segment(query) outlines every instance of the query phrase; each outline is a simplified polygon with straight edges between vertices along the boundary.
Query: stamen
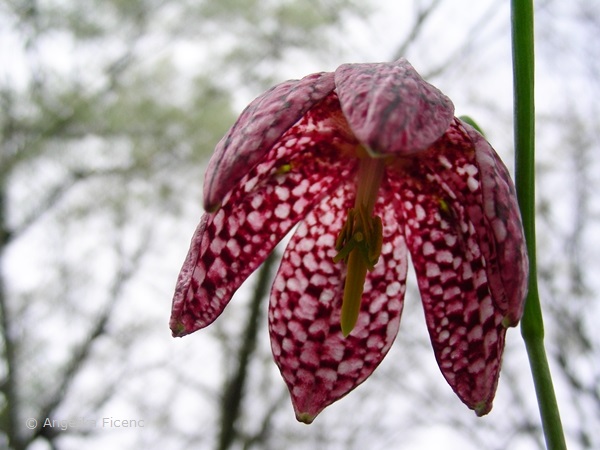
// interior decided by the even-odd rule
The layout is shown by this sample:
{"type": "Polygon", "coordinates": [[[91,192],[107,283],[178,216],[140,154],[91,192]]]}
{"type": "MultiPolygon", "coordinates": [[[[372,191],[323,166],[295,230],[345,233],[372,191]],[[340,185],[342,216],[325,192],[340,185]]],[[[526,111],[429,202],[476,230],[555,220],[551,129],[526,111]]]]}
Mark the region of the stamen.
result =
{"type": "Polygon", "coordinates": [[[378,191],[385,168],[383,160],[364,157],[361,161],[359,170],[357,195],[354,207],[348,211],[347,219],[336,240],[336,248],[338,252],[332,260],[337,263],[342,260],[348,265],[340,320],[342,332],[345,337],[352,331],[358,318],[366,273],[373,270],[381,254],[382,240],[382,218],[372,215],[378,191]]]}
{"type": "Polygon", "coordinates": [[[348,336],[354,328],[358,318],[363,290],[367,271],[367,265],[362,257],[361,252],[352,251],[348,260],[348,268],[344,291],[340,321],[341,330],[344,337],[348,336]]]}

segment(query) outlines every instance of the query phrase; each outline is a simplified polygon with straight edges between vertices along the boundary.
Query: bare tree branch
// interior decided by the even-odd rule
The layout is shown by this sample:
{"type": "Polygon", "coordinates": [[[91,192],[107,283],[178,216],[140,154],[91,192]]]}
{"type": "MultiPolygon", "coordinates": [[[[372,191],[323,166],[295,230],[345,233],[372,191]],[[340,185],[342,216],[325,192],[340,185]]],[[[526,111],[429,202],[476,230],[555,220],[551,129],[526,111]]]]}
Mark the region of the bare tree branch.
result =
{"type": "Polygon", "coordinates": [[[236,423],[244,396],[244,391],[247,380],[247,372],[249,363],[256,346],[259,320],[261,316],[261,306],[268,291],[271,278],[271,270],[277,260],[276,252],[272,252],[263,264],[260,270],[253,296],[249,305],[249,315],[238,352],[237,360],[238,362],[237,369],[225,383],[221,404],[221,418],[219,428],[218,449],[223,450],[229,449],[237,437],[236,423]]]}
{"type": "MultiPolygon", "coordinates": [[[[64,400],[74,379],[81,371],[92,355],[92,348],[97,339],[106,334],[106,325],[111,318],[116,305],[122,297],[122,293],[129,281],[135,274],[140,266],[140,262],[148,249],[146,243],[150,241],[152,231],[147,229],[141,243],[131,256],[126,255],[122,245],[122,240],[117,241],[117,252],[120,257],[119,269],[115,275],[112,285],[109,291],[109,297],[101,314],[97,317],[86,338],[73,353],[60,378],[60,384],[56,387],[52,396],[41,407],[38,416],[38,423],[43,423],[45,419],[52,416],[64,400]]],[[[33,442],[37,437],[43,437],[50,443],[57,437],[59,430],[52,427],[38,427],[35,433],[30,437],[29,442],[33,442]]]]}
{"type": "MultiPolygon", "coordinates": [[[[19,413],[19,402],[17,393],[16,352],[16,343],[11,328],[11,321],[2,263],[6,247],[11,237],[6,220],[6,191],[4,183],[0,183],[0,329],[2,344],[2,355],[6,368],[6,373],[0,384],[0,391],[4,396],[4,404],[0,410],[0,425],[5,431],[9,444],[13,446],[15,450],[19,450],[25,448],[20,436],[18,423],[19,413]]],[[[1,177],[0,181],[4,181],[1,177]]]]}
{"type": "Polygon", "coordinates": [[[442,0],[433,0],[428,5],[421,7],[418,11],[410,32],[403,42],[399,46],[395,52],[392,60],[396,60],[406,55],[408,49],[418,38],[429,18],[442,2],[442,0]]]}

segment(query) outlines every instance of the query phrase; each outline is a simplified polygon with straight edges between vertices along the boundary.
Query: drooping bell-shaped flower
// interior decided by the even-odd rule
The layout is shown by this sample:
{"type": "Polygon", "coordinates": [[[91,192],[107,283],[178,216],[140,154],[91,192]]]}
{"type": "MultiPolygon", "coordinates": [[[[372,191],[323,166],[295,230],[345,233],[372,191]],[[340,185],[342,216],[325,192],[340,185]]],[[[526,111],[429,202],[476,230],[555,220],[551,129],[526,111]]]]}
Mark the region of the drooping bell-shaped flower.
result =
{"type": "Polygon", "coordinates": [[[517,323],[522,313],[528,269],[521,222],[513,186],[505,166],[485,139],[467,124],[454,117],[454,106],[444,94],[423,80],[405,59],[391,63],[342,65],[333,73],[320,73],[277,85],[252,102],[218,145],[207,169],[204,195],[205,213],[196,231],[176,287],[171,322],[174,336],[184,336],[210,324],[218,317],[242,282],[261,264],[279,241],[298,223],[286,249],[271,291],[268,319],[274,358],[290,391],[297,418],[308,423],[328,405],[347,394],[370,375],[388,351],[398,331],[405,290],[408,251],[415,268],[434,353],[442,373],[461,400],[480,415],[490,411],[501,364],[506,328],[517,323]]]}

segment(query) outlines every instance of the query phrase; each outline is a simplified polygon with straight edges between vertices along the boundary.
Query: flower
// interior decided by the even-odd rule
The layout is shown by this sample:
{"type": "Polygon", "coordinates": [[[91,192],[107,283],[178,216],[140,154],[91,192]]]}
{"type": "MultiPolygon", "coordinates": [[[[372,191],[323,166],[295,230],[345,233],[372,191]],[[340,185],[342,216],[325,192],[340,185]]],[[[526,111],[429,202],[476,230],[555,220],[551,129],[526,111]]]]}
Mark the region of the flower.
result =
{"type": "Polygon", "coordinates": [[[496,389],[507,327],[516,325],[522,313],[528,269],[522,226],[513,184],[503,163],[485,139],[467,124],[454,117],[454,105],[443,93],[423,80],[405,59],[390,63],[341,65],[334,73],[319,73],[279,84],[253,101],[217,146],[207,170],[204,187],[205,213],[194,235],[177,283],[170,325],[174,336],[182,336],[209,325],[218,317],[242,282],[259,266],[282,238],[298,224],[286,249],[271,290],[268,318],[273,356],[289,388],[296,417],[309,424],[320,411],[362,383],[385,357],[398,331],[406,284],[408,251],[414,265],[433,349],[441,372],[461,400],[479,415],[489,412],[496,389]]]}

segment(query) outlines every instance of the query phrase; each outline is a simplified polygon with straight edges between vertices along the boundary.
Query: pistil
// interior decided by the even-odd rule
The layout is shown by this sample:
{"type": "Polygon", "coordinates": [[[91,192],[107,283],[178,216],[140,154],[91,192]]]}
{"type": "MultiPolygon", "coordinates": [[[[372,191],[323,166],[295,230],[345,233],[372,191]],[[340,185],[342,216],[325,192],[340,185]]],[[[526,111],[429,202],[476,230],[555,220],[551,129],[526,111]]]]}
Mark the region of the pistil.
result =
{"type": "Polygon", "coordinates": [[[380,256],[382,241],[382,222],[380,217],[372,215],[385,168],[385,163],[383,159],[377,159],[366,156],[361,158],[358,174],[358,182],[355,206],[349,210],[346,222],[339,234],[336,243],[336,249],[338,253],[334,258],[334,262],[345,261],[347,265],[347,273],[345,283],[340,322],[343,335],[348,336],[355,326],[358,318],[367,270],[373,270],[380,256]]]}

